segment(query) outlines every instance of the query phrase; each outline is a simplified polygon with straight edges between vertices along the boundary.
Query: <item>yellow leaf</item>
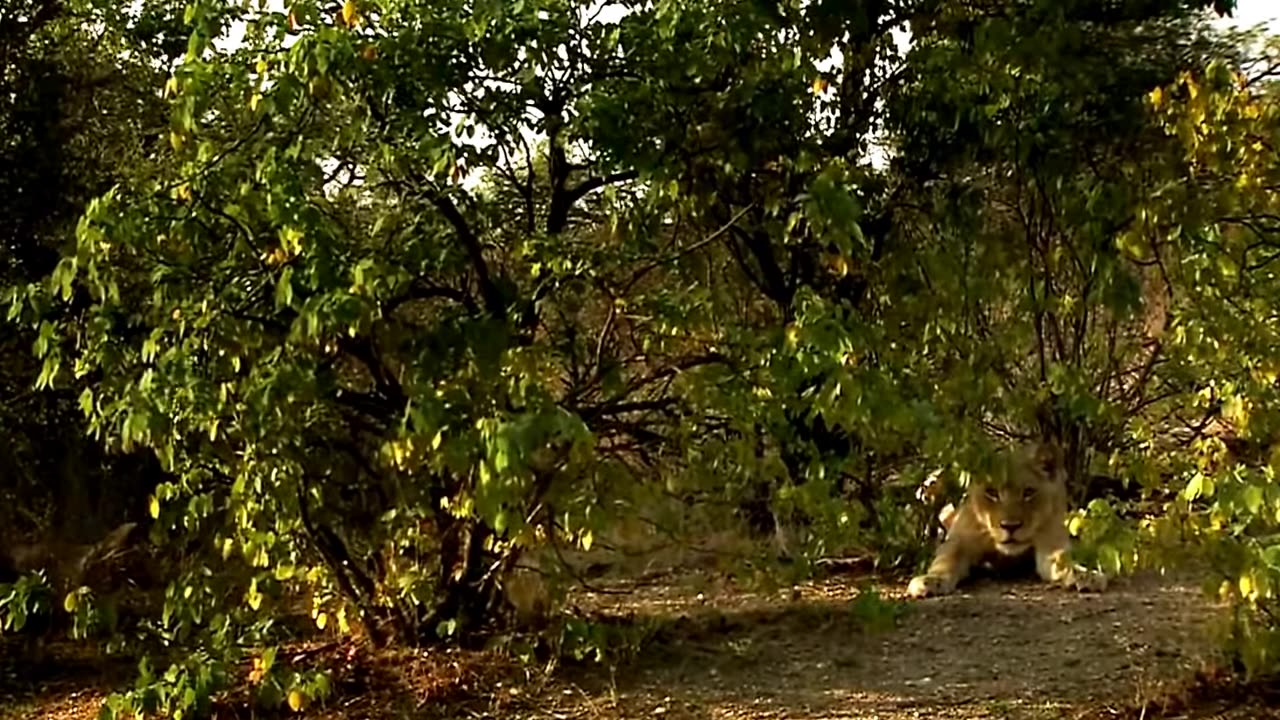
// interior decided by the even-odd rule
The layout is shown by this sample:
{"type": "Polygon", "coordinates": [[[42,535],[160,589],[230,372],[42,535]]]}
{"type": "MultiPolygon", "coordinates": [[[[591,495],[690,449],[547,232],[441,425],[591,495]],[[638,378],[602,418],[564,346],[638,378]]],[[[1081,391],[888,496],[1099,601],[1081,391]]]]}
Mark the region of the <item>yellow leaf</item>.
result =
{"type": "Polygon", "coordinates": [[[288,261],[290,255],[283,247],[273,247],[270,251],[264,252],[261,259],[267,264],[273,266],[280,265],[288,261]]]}
{"type": "Polygon", "coordinates": [[[1223,408],[1223,415],[1229,420],[1236,425],[1238,430],[1243,431],[1247,428],[1250,417],[1250,404],[1247,399],[1237,395],[1233,395],[1226,399],[1223,408]]]}
{"type": "Polygon", "coordinates": [[[1079,536],[1084,524],[1084,520],[1083,516],[1077,514],[1070,519],[1068,527],[1069,533],[1073,536],[1079,536]]]}
{"type": "Polygon", "coordinates": [[[1164,99],[1164,92],[1162,87],[1156,87],[1150,91],[1148,98],[1152,107],[1158,109],[1162,106],[1164,99]]]}
{"type": "Polygon", "coordinates": [[[287,227],[281,234],[282,246],[288,251],[291,256],[301,251],[302,247],[302,242],[305,236],[304,232],[300,229],[293,227],[287,227]]]}
{"type": "Polygon", "coordinates": [[[289,692],[287,699],[289,706],[293,711],[298,712],[304,708],[306,702],[306,698],[301,691],[294,689],[289,692]]]}
{"type": "Polygon", "coordinates": [[[358,9],[355,0],[346,0],[343,5],[342,10],[342,21],[349,27],[353,27],[359,22],[358,9]]]}
{"type": "Polygon", "coordinates": [[[158,519],[160,512],[160,506],[158,498],[154,495],[152,495],[149,500],[149,514],[154,519],[158,519]]]}
{"type": "Polygon", "coordinates": [[[252,610],[256,611],[260,609],[263,597],[257,587],[257,580],[253,580],[246,594],[246,599],[247,603],[252,610]]]}
{"type": "Polygon", "coordinates": [[[814,94],[821,94],[827,91],[829,87],[829,82],[823,77],[819,76],[813,80],[811,89],[814,94]]]}
{"type": "Polygon", "coordinates": [[[321,630],[324,630],[327,624],[328,617],[326,612],[321,612],[316,616],[315,621],[317,628],[321,630]]]}
{"type": "Polygon", "coordinates": [[[1239,578],[1238,585],[1241,595],[1248,599],[1252,599],[1253,594],[1255,589],[1254,584],[1250,575],[1244,575],[1239,578]]]}

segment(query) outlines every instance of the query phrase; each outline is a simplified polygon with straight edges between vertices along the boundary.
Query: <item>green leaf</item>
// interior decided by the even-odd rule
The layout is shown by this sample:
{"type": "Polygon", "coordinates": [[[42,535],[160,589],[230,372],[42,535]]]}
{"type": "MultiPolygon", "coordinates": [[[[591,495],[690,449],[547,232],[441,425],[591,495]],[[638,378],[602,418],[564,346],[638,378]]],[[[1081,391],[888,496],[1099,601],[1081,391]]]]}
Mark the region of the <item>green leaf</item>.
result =
{"type": "Polygon", "coordinates": [[[1246,486],[1243,491],[1244,500],[1244,504],[1247,510],[1253,514],[1258,514],[1263,508],[1265,497],[1263,487],[1255,484],[1246,486]]]}
{"type": "Polygon", "coordinates": [[[1121,557],[1118,549],[1109,544],[1103,544],[1098,549],[1098,556],[1101,569],[1106,573],[1113,576],[1120,574],[1122,569],[1121,557]]]}
{"type": "Polygon", "coordinates": [[[1195,473],[1183,490],[1183,497],[1189,500],[1195,500],[1203,494],[1205,477],[1202,473],[1195,473]]]}
{"type": "Polygon", "coordinates": [[[262,668],[264,672],[269,672],[273,669],[278,649],[274,646],[269,646],[263,650],[261,657],[262,661],[262,668]]]}
{"type": "Polygon", "coordinates": [[[1261,557],[1268,566],[1274,570],[1280,571],[1280,545],[1269,545],[1262,550],[1261,557]]]}
{"type": "Polygon", "coordinates": [[[286,308],[292,306],[294,295],[292,280],[293,270],[292,266],[286,266],[282,270],[276,284],[275,293],[275,302],[277,308],[286,308]]]}

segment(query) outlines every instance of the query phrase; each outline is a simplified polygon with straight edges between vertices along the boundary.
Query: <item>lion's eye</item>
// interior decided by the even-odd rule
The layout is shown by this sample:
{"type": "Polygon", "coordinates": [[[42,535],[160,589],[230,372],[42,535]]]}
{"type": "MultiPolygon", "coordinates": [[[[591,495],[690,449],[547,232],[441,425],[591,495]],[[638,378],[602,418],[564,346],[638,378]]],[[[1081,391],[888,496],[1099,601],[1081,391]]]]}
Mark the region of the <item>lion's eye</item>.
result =
{"type": "Polygon", "coordinates": [[[1023,492],[1023,500],[1030,500],[1034,498],[1036,494],[1036,488],[1026,488],[1023,492]]]}
{"type": "Polygon", "coordinates": [[[985,495],[987,499],[993,502],[999,502],[999,494],[997,490],[993,488],[987,488],[985,491],[985,495]]]}

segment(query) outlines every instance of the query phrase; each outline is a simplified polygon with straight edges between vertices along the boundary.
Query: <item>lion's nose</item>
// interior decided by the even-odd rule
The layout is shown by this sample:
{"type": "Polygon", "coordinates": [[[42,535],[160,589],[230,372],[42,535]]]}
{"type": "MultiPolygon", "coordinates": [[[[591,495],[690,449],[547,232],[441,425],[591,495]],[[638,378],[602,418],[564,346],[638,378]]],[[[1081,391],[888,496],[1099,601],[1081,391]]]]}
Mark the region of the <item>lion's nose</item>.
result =
{"type": "Polygon", "coordinates": [[[1011,534],[1018,530],[1022,526],[1022,522],[1010,521],[1002,521],[1000,524],[1001,528],[1008,533],[1011,534]]]}

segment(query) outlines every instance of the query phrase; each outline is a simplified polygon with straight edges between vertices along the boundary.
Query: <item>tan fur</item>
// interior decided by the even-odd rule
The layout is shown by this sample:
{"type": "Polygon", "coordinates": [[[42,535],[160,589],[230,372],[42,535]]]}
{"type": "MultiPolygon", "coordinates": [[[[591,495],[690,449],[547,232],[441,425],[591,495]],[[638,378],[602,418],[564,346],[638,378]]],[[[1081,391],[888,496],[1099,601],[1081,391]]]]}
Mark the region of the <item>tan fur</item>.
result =
{"type": "Polygon", "coordinates": [[[1106,584],[1106,576],[1073,564],[1069,561],[1070,537],[1065,525],[1067,496],[1060,458],[1051,446],[1036,444],[1019,448],[1002,456],[990,476],[972,483],[960,508],[949,520],[947,534],[927,572],[912,579],[907,594],[916,598],[951,593],[978,563],[986,561],[1005,562],[1034,554],[1037,573],[1045,582],[1082,591],[1102,591],[1106,584]]]}

